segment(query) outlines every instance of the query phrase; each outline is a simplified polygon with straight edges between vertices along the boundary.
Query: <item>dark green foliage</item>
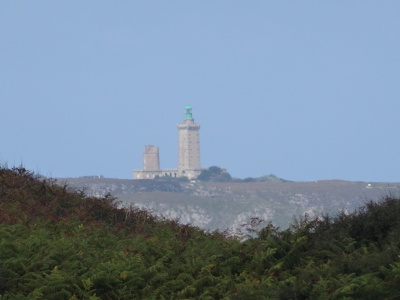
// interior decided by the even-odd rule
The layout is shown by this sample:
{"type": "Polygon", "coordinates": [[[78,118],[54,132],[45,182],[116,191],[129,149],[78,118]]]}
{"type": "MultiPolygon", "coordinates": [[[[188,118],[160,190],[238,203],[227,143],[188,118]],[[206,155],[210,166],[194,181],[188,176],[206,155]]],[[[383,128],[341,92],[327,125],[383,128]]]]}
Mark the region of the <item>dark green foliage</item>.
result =
{"type": "Polygon", "coordinates": [[[228,182],[232,180],[231,176],[226,170],[216,166],[212,166],[207,169],[203,170],[202,170],[197,179],[203,181],[226,182],[228,182]]]}
{"type": "Polygon", "coordinates": [[[283,231],[271,224],[259,230],[260,221],[256,218],[247,226],[247,231],[232,238],[218,232],[207,233],[189,225],[181,225],[174,221],[155,217],[145,211],[136,208],[120,209],[111,195],[99,199],[85,196],[81,191],[69,191],[67,187],[60,187],[51,180],[40,178],[22,168],[11,169],[0,169],[0,299],[245,299],[400,299],[400,200],[394,197],[386,197],[378,203],[369,202],[362,208],[350,214],[340,213],[337,217],[325,216],[309,220],[306,216],[293,224],[289,229],[283,231]],[[238,241],[245,236],[245,241],[238,241]]]}
{"type": "Polygon", "coordinates": [[[286,182],[287,180],[282,179],[273,174],[268,174],[270,175],[265,175],[257,178],[254,180],[261,182],[286,182]]]}
{"type": "Polygon", "coordinates": [[[255,178],[251,177],[248,177],[241,180],[241,181],[246,182],[288,182],[288,180],[287,180],[280,178],[273,174],[268,174],[270,175],[266,175],[259,177],[255,178]]]}

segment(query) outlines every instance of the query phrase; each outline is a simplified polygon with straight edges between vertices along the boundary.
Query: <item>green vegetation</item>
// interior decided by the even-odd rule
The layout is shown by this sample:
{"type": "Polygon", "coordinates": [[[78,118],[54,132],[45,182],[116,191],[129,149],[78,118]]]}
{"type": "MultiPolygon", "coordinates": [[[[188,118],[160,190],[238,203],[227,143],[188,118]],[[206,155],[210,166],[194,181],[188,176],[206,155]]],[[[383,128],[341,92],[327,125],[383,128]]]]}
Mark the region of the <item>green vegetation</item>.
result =
{"type": "Polygon", "coordinates": [[[266,175],[259,177],[255,178],[251,177],[244,178],[243,181],[244,182],[287,182],[287,180],[280,178],[273,174],[268,174],[270,175],[266,175]]]}
{"type": "Polygon", "coordinates": [[[58,186],[53,181],[41,178],[22,168],[0,169],[0,299],[228,299],[400,299],[400,200],[394,197],[386,197],[378,203],[370,202],[350,215],[342,213],[335,217],[325,216],[311,220],[305,217],[296,222],[288,229],[282,231],[270,224],[261,230],[257,230],[260,220],[256,219],[246,226],[246,232],[237,233],[236,238],[217,232],[209,233],[188,225],[180,225],[175,221],[155,217],[145,211],[132,207],[128,209],[119,209],[114,198],[108,195],[102,198],[86,197],[82,191],[70,191],[67,186],[58,186]]]}
{"type": "Polygon", "coordinates": [[[228,182],[232,181],[237,182],[287,182],[287,180],[280,178],[273,174],[265,175],[257,178],[249,177],[243,179],[237,178],[232,178],[230,174],[224,169],[220,167],[216,166],[212,166],[207,169],[202,170],[202,171],[197,178],[197,180],[209,182],[228,182]]]}
{"type": "Polygon", "coordinates": [[[198,180],[203,181],[224,182],[228,182],[232,180],[231,176],[226,170],[221,168],[217,166],[212,166],[207,169],[201,171],[197,178],[198,180]]]}

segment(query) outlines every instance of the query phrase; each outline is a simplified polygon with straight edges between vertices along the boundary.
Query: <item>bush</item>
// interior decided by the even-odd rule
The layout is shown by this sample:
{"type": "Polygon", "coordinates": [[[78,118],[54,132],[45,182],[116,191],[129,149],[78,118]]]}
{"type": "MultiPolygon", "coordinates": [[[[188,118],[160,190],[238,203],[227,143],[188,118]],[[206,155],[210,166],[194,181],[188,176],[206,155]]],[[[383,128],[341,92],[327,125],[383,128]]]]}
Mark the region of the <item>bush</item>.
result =
{"type": "Polygon", "coordinates": [[[197,178],[197,180],[203,181],[224,182],[230,182],[232,179],[231,175],[224,169],[221,168],[216,166],[212,166],[207,169],[203,170],[202,171],[197,178]]]}

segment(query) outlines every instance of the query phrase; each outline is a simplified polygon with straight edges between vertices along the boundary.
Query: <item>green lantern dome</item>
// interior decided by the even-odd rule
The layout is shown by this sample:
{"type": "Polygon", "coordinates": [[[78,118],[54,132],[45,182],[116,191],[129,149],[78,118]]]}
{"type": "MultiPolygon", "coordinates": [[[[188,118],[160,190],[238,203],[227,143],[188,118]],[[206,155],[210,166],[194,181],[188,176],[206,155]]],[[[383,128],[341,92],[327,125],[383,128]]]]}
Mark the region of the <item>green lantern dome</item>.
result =
{"type": "Polygon", "coordinates": [[[190,105],[187,105],[186,108],[185,118],[188,119],[192,119],[192,109],[190,105]]]}

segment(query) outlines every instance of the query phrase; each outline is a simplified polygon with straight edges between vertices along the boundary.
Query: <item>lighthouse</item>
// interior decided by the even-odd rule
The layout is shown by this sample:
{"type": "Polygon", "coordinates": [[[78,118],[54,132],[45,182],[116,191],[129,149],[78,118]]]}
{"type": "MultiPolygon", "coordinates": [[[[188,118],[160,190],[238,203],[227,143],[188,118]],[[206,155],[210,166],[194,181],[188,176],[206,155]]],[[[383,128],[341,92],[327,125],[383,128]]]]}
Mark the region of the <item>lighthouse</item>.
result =
{"type": "Polygon", "coordinates": [[[200,156],[200,148],[199,133],[200,125],[195,123],[192,114],[192,109],[189,104],[186,108],[185,116],[183,122],[183,123],[177,125],[178,131],[178,176],[185,176],[189,178],[193,178],[197,176],[201,171],[200,156]]]}
{"type": "Polygon", "coordinates": [[[189,179],[195,179],[202,172],[200,161],[200,150],[199,133],[200,125],[195,123],[192,114],[192,109],[190,105],[187,105],[184,117],[183,123],[177,125],[178,133],[178,167],[175,169],[160,169],[159,152],[159,148],[152,145],[146,145],[143,155],[143,169],[138,169],[134,170],[134,179],[153,179],[161,177],[186,177],[189,179]]]}

